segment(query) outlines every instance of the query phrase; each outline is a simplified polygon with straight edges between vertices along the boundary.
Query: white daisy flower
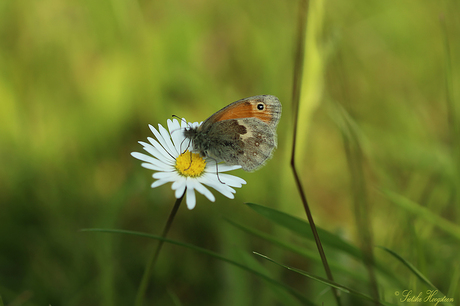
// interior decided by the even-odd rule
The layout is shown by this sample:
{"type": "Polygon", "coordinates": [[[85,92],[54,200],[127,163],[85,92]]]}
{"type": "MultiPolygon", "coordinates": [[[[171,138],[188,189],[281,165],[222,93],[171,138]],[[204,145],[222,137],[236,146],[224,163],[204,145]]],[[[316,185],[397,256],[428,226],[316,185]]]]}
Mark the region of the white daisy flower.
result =
{"type": "Polygon", "coordinates": [[[215,202],[215,197],[204,185],[210,186],[228,198],[233,199],[235,191],[232,187],[240,188],[246,181],[238,177],[223,173],[224,172],[241,168],[241,166],[237,165],[231,166],[224,163],[219,163],[217,168],[215,160],[209,159],[203,159],[198,153],[193,153],[193,147],[189,140],[185,138],[182,130],[190,126],[197,127],[201,123],[187,123],[183,119],[180,124],[176,119],[172,120],[168,119],[167,122],[169,133],[160,123],[158,126],[158,132],[151,124],[149,126],[156,139],[148,137],[149,143],[139,141],[145,151],[147,151],[150,155],[137,152],[131,152],[132,156],[144,162],[140,166],[157,172],[152,175],[155,180],[150,187],[154,188],[172,181],[172,189],[175,190],[175,197],[180,198],[186,191],[186,202],[188,209],[193,209],[196,204],[195,190],[202,194],[211,201],[215,202]],[[184,151],[187,147],[188,151],[184,151]]]}

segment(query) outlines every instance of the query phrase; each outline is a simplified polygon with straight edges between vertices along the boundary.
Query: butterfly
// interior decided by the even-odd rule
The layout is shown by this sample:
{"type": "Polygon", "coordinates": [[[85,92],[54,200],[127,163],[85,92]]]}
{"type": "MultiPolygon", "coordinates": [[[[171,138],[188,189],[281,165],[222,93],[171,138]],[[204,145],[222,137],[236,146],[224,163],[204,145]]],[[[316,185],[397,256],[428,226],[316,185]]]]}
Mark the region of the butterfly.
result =
{"type": "Polygon", "coordinates": [[[281,116],[281,103],[277,97],[270,95],[260,95],[239,100],[232,103],[218,111],[208,118],[199,127],[189,127],[184,130],[184,136],[192,142],[194,150],[198,151],[202,157],[209,157],[218,161],[223,161],[230,165],[241,165],[245,171],[254,171],[263,166],[268,159],[272,156],[273,151],[277,146],[277,138],[276,129],[281,116]]]}

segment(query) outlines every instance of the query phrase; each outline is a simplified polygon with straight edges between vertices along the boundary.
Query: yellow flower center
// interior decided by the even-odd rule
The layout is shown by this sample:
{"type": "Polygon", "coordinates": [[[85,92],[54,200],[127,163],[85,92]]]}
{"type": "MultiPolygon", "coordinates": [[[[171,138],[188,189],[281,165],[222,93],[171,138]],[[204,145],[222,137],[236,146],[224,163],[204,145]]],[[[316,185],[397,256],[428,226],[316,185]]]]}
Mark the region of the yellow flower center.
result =
{"type": "Polygon", "coordinates": [[[176,163],[175,167],[179,174],[183,176],[190,177],[197,177],[202,175],[206,166],[206,162],[199,154],[186,151],[176,158],[176,163]]]}

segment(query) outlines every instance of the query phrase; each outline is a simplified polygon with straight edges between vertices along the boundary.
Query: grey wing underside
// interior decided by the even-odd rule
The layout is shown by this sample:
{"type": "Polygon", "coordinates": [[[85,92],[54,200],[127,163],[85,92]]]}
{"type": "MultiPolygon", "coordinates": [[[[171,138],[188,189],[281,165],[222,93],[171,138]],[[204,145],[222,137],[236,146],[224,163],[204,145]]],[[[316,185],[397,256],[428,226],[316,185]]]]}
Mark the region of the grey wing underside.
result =
{"type": "Polygon", "coordinates": [[[207,153],[218,160],[222,160],[231,165],[241,165],[244,171],[254,171],[263,165],[272,155],[273,150],[277,145],[277,141],[276,130],[257,118],[244,118],[235,120],[227,120],[216,123],[212,133],[215,135],[208,135],[219,142],[220,146],[213,146],[213,149],[207,153]],[[236,131],[230,134],[229,131],[236,131]]]}

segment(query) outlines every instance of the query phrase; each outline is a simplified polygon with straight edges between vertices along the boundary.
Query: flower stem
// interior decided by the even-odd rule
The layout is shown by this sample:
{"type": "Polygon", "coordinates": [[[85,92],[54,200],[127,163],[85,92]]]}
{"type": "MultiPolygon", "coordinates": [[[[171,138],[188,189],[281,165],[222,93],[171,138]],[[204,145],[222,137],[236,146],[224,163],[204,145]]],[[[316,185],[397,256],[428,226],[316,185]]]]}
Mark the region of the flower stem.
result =
{"type": "MultiPolygon", "coordinates": [[[[153,268],[158,258],[160,252],[165,241],[160,240],[157,247],[155,251],[152,255],[145,269],[138,291],[136,298],[135,305],[138,306],[142,306],[144,301],[145,294],[153,268]]],[[[175,216],[183,199],[185,195],[186,190],[185,189],[183,195],[179,198],[176,201],[165,226],[161,237],[165,238],[171,226],[175,216]]]]}

